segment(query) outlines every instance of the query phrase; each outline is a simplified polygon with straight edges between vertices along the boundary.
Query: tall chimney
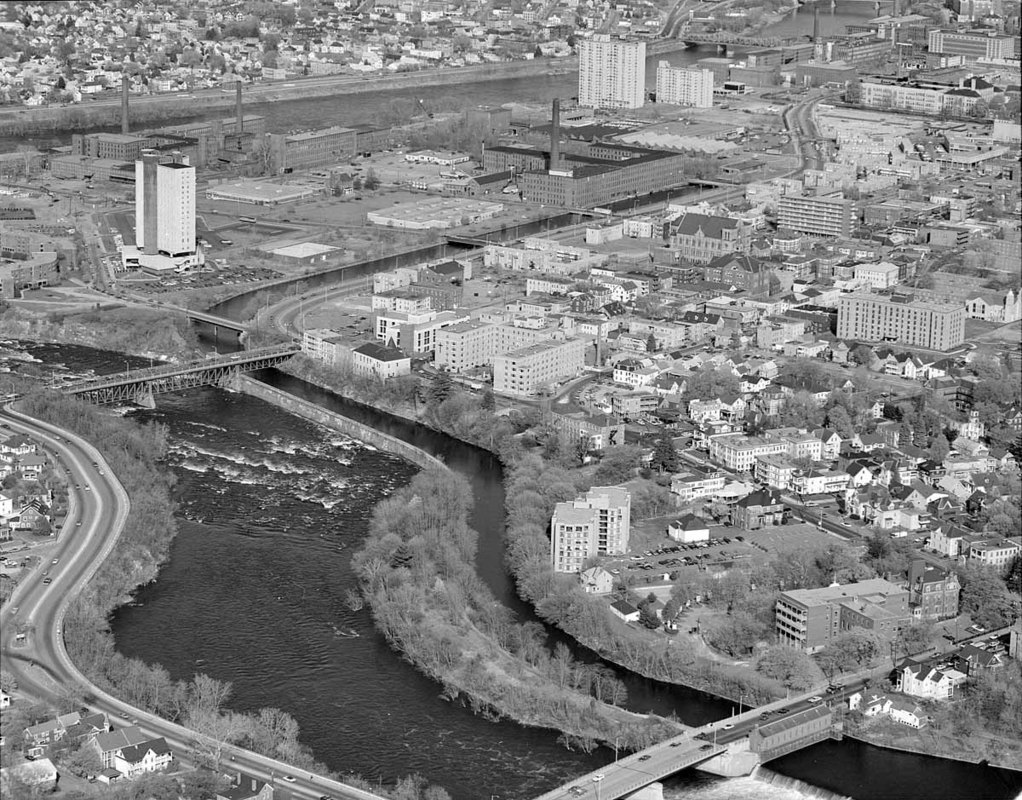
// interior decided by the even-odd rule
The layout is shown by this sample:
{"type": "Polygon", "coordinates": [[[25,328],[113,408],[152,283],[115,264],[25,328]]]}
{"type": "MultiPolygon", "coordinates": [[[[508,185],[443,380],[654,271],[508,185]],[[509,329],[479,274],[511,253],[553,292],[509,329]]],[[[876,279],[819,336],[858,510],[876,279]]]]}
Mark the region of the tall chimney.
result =
{"type": "Polygon", "coordinates": [[[129,134],[129,85],[127,77],[122,77],[121,118],[121,134],[129,134]]]}
{"type": "Polygon", "coordinates": [[[242,97],[242,85],[239,80],[236,84],[236,132],[239,136],[243,131],[243,120],[242,97]]]}
{"type": "Polygon", "coordinates": [[[551,170],[558,169],[560,160],[559,146],[560,134],[560,117],[559,98],[554,98],[552,102],[552,121],[550,135],[550,164],[549,166],[551,170]]]}
{"type": "Polygon", "coordinates": [[[818,2],[814,4],[813,23],[813,37],[812,42],[817,45],[820,41],[820,33],[819,10],[819,4],[818,2]]]}

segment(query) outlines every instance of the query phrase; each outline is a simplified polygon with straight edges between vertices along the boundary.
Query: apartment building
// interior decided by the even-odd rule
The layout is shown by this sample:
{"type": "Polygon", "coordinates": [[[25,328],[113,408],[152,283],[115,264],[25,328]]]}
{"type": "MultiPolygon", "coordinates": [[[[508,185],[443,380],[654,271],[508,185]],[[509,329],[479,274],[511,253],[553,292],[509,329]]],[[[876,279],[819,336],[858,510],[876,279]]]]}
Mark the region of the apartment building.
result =
{"type": "Polygon", "coordinates": [[[898,284],[900,269],[898,265],[888,262],[857,264],[854,268],[854,277],[856,281],[861,281],[869,284],[872,288],[881,290],[890,288],[898,284]]]}
{"type": "Polygon", "coordinates": [[[709,454],[712,459],[732,470],[744,472],[754,469],[757,459],[765,456],[783,454],[787,452],[787,444],[784,442],[736,433],[729,433],[711,437],[709,443],[709,454]]]}
{"type": "Polygon", "coordinates": [[[725,473],[716,470],[693,470],[672,475],[671,492],[679,496],[679,503],[684,504],[692,502],[701,498],[712,497],[725,488],[725,473]]]}
{"type": "Polygon", "coordinates": [[[851,234],[854,220],[852,203],[840,193],[815,196],[784,195],[780,198],[778,206],[778,227],[814,236],[847,238],[851,234]]]}
{"type": "Polygon", "coordinates": [[[371,341],[353,349],[351,357],[354,374],[366,377],[375,377],[383,380],[411,373],[411,358],[398,349],[381,345],[371,341]]]}
{"type": "Polygon", "coordinates": [[[780,592],[775,608],[775,626],[779,643],[813,653],[819,651],[832,639],[856,627],[874,631],[887,640],[911,620],[908,591],[884,579],[870,579],[854,584],[833,586],[817,589],[805,589],[780,592]]]}
{"type": "Polygon", "coordinates": [[[159,153],[147,150],[135,164],[136,179],[135,189],[136,245],[143,255],[161,255],[173,258],[194,254],[196,249],[195,206],[195,168],[186,163],[174,162],[161,164],[159,153]]]}
{"type": "Polygon", "coordinates": [[[449,311],[438,312],[434,311],[415,313],[405,313],[393,311],[380,311],[373,314],[373,323],[375,338],[409,355],[430,353],[434,350],[437,333],[444,328],[469,320],[468,314],[449,311]]]}
{"type": "Polygon", "coordinates": [[[931,565],[920,559],[911,563],[909,571],[909,604],[914,620],[935,621],[956,617],[959,608],[960,584],[954,571],[931,565]]]}
{"type": "Polygon", "coordinates": [[[580,106],[599,108],[641,108],[645,102],[645,70],[646,48],[644,42],[631,42],[615,39],[605,34],[594,34],[592,38],[579,43],[579,67],[578,102],[580,106]]]}
{"type": "Polygon", "coordinates": [[[584,365],[586,341],[582,339],[569,339],[562,341],[538,342],[508,353],[495,356],[493,360],[494,392],[519,397],[531,397],[563,379],[576,376],[584,365]]]}
{"type": "Polygon", "coordinates": [[[453,372],[461,372],[478,367],[490,367],[496,357],[535,344],[553,339],[558,336],[558,331],[545,327],[535,328],[476,320],[470,320],[444,328],[437,332],[435,347],[435,362],[438,367],[443,367],[453,372]]]}
{"type": "Polygon", "coordinates": [[[667,61],[659,61],[656,77],[656,102],[661,103],[689,106],[701,108],[711,108],[713,104],[713,73],[708,69],[674,67],[667,61]]]}
{"type": "Polygon", "coordinates": [[[856,292],[838,299],[837,338],[871,342],[891,341],[941,351],[948,351],[960,345],[964,340],[965,307],[959,303],[915,299],[912,294],[892,292],[883,294],[856,292]]]}
{"type": "Polygon", "coordinates": [[[585,495],[570,502],[558,503],[551,521],[551,557],[555,572],[580,573],[586,559],[599,555],[619,555],[627,552],[630,533],[630,493],[622,487],[592,487],[585,495]]]}
{"type": "Polygon", "coordinates": [[[1022,553],[1022,545],[1018,539],[1001,539],[974,542],[970,544],[968,554],[969,561],[1002,570],[1006,570],[1015,557],[1022,553]]]}
{"type": "Polygon", "coordinates": [[[798,468],[794,465],[787,455],[781,454],[770,454],[757,457],[755,463],[755,476],[757,480],[765,483],[769,486],[777,488],[783,491],[788,489],[791,485],[798,468]]]}

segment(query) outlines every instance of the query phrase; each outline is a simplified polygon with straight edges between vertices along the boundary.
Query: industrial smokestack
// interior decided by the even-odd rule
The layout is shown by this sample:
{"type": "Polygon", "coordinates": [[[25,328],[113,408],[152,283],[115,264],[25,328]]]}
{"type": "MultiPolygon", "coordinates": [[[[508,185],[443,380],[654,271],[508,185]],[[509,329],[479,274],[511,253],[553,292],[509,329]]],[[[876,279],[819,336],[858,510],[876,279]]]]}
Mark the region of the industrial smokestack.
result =
{"type": "Polygon", "coordinates": [[[820,32],[819,9],[819,4],[818,2],[814,4],[813,25],[813,37],[812,42],[817,45],[820,41],[820,32]]]}
{"type": "Polygon", "coordinates": [[[129,134],[129,86],[127,77],[122,77],[121,120],[121,134],[129,134]]]}
{"type": "Polygon", "coordinates": [[[242,97],[242,86],[239,80],[236,84],[236,133],[240,135],[243,131],[243,120],[242,97]]]}
{"type": "Polygon", "coordinates": [[[550,170],[559,169],[560,155],[559,151],[560,129],[560,117],[559,98],[554,98],[552,102],[552,120],[550,136],[550,170]]]}

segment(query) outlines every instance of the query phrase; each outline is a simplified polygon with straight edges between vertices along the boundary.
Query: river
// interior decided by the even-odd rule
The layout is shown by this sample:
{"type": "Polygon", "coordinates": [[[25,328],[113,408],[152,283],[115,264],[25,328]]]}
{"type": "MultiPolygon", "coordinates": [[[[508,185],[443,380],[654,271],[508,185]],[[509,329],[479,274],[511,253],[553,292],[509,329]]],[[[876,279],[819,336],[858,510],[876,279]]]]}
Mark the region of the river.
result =
{"type": "MultiPolygon", "coordinates": [[[[158,580],[138,593],[135,605],[118,610],[112,621],[119,651],[165,665],[176,679],[201,671],[235,685],[230,707],[245,711],[273,704],[294,715],[316,757],[342,774],[351,771],[388,782],[415,770],[446,787],[455,800],[474,800],[494,794],[505,800],[530,797],[614,758],[606,748],[588,756],[563,749],[552,732],[527,729],[509,722],[493,723],[439,698],[439,687],[402,661],[374,631],[367,611],[353,612],[344,604],[346,590],[354,585],[349,559],[363,537],[372,506],[414,473],[404,462],[243,395],[204,389],[160,397],[157,410],[132,412],[138,419],[158,421],[169,426],[172,450],[169,462],[177,476],[180,532],[158,580]]],[[[1022,775],[887,751],[850,741],[825,743],[780,760],[749,778],[726,781],[689,770],[669,780],[666,796],[672,800],[795,800],[806,795],[915,800],[924,780],[933,799],[1013,797],[1022,787],[1022,775]]],[[[502,566],[502,490],[499,467],[487,453],[342,400],[272,371],[267,381],[372,424],[440,455],[472,481],[475,501],[471,522],[481,535],[477,568],[498,598],[529,619],[532,613],[517,598],[502,566]]],[[[672,711],[693,724],[728,715],[731,704],[697,693],[635,678],[628,681],[630,708],[672,711]]],[[[104,373],[123,369],[125,356],[78,347],[34,346],[27,349],[43,361],[104,373]]],[[[131,366],[145,366],[145,360],[128,358],[131,366]]]]}
{"type": "MultiPolygon", "coordinates": [[[[459,108],[500,103],[547,103],[554,97],[568,98],[577,95],[577,75],[569,73],[484,81],[451,86],[402,89],[369,94],[305,99],[283,102],[246,104],[245,113],[263,115],[266,120],[266,130],[273,132],[320,128],[333,125],[352,126],[378,124],[381,107],[395,101],[431,100],[446,108],[459,108]]],[[[844,33],[844,27],[873,16],[873,4],[862,0],[844,0],[835,5],[820,3],[820,27],[824,36],[844,33]]],[[[714,45],[703,45],[661,56],[649,56],[646,66],[647,89],[652,91],[656,82],[656,66],[661,59],[677,66],[688,66],[700,59],[717,55],[714,45]]],[[[812,31],[812,5],[803,5],[763,31],[764,36],[795,37],[812,31]]],[[[62,135],[34,137],[32,143],[40,148],[68,145],[72,137],[70,132],[62,135]]],[[[0,137],[0,152],[12,152],[25,141],[19,137],[0,137]]],[[[168,119],[162,124],[171,125],[195,121],[194,116],[168,119]]],[[[119,126],[100,129],[119,132],[119,126]]],[[[230,116],[230,111],[220,111],[218,116],[230,116]]]]}

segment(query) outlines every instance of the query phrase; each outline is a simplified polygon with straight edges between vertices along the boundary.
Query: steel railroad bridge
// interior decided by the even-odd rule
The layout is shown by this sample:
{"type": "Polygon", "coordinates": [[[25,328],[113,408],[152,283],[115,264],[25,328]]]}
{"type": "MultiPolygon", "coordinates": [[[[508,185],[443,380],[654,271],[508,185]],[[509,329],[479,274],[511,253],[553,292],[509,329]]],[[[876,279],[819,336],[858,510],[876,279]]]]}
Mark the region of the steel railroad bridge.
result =
{"type": "Polygon", "coordinates": [[[299,349],[292,345],[287,345],[246,351],[178,365],[169,365],[128,371],[64,385],[59,389],[65,394],[79,397],[94,404],[133,403],[149,407],[154,407],[153,395],[206,385],[227,386],[240,373],[259,370],[279,365],[297,353],[299,349]]]}
{"type": "Polygon", "coordinates": [[[723,47],[729,46],[763,48],[779,48],[806,43],[805,37],[793,38],[768,37],[743,35],[721,31],[709,33],[703,33],[680,31],[675,38],[689,44],[713,44],[723,47]]]}

